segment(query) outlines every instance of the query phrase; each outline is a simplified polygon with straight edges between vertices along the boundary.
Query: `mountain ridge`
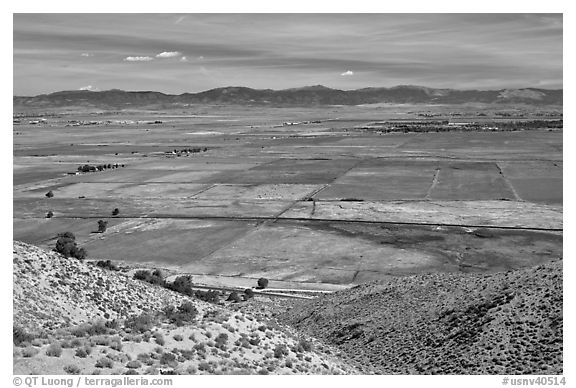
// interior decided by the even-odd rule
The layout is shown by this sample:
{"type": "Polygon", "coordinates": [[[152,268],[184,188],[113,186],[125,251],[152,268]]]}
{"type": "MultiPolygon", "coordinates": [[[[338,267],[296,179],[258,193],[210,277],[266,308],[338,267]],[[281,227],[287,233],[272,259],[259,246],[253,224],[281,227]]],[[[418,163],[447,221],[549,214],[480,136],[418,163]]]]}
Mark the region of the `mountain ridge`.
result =
{"type": "Polygon", "coordinates": [[[471,103],[502,104],[563,105],[563,89],[550,89],[528,88],[485,90],[473,90],[434,88],[412,85],[401,85],[388,88],[384,87],[372,87],[350,90],[334,89],[319,85],[278,90],[266,89],[256,89],[240,86],[232,86],[216,88],[196,93],[167,94],[155,91],[127,91],[116,89],[101,91],[77,90],[61,91],[33,96],[13,96],[13,108],[57,108],[73,106],[86,106],[102,108],[117,109],[155,106],[165,108],[199,104],[261,105],[270,106],[313,106],[336,105],[357,105],[383,103],[398,104],[458,104],[471,103]]]}

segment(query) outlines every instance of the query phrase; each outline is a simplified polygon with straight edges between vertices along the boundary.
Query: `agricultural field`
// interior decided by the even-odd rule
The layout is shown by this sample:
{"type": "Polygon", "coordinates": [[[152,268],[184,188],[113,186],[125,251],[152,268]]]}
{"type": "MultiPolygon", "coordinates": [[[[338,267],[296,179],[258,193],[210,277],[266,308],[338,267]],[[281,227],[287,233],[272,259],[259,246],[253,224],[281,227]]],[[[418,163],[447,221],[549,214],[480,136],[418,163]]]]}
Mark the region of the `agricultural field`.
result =
{"type": "MultiPolygon", "coordinates": [[[[404,133],[380,133],[361,130],[373,122],[399,119],[422,120],[422,114],[432,111],[449,121],[454,107],[374,106],[319,108],[315,109],[235,107],[214,106],[183,112],[64,113],[48,117],[43,124],[14,124],[13,205],[13,239],[47,248],[53,247],[58,232],[72,231],[91,259],[108,259],[139,267],[158,267],[191,274],[206,283],[248,285],[265,276],[273,285],[291,288],[324,287],[331,290],[389,276],[427,272],[494,272],[539,264],[562,256],[562,130],[543,129],[494,132],[465,131],[404,133]],[[85,165],[119,165],[102,171],[78,172],[85,165]],[[99,234],[97,220],[108,220],[107,231],[99,234]],[[97,120],[100,124],[75,126],[69,122],[97,120]]],[[[457,121],[476,121],[464,113],[457,121]]]]}

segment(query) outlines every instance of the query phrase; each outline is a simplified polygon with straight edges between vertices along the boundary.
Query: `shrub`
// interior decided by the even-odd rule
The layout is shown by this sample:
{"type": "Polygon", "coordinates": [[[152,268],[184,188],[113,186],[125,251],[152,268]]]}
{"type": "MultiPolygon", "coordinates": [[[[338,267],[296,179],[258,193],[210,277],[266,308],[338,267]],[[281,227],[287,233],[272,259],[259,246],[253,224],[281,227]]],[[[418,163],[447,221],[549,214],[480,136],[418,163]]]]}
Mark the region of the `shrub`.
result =
{"type": "Polygon", "coordinates": [[[55,343],[57,344],[51,344],[46,351],[46,355],[52,357],[60,357],[62,353],[62,348],[59,344],[55,343]]]}
{"type": "Polygon", "coordinates": [[[29,358],[35,356],[39,351],[39,350],[33,347],[28,347],[22,350],[22,357],[27,358],[29,358]]]}
{"type": "Polygon", "coordinates": [[[121,351],[122,347],[122,344],[120,340],[118,339],[114,339],[110,344],[110,348],[111,348],[117,351],[121,351]]]}
{"type": "Polygon", "coordinates": [[[46,215],[46,218],[52,218],[54,214],[53,213],[52,211],[48,211],[46,215]]]}
{"type": "Polygon", "coordinates": [[[163,337],[162,333],[158,332],[157,331],[154,335],[155,341],[158,345],[163,346],[165,343],[164,337],[163,337]]]}
{"type": "Polygon", "coordinates": [[[88,356],[88,352],[83,348],[78,348],[76,351],[75,356],[81,358],[86,358],[88,356]]]}
{"type": "Polygon", "coordinates": [[[161,357],[160,358],[160,364],[162,365],[166,365],[173,368],[177,366],[178,362],[175,354],[171,353],[167,352],[169,353],[163,353],[161,357]]]}
{"type": "Polygon", "coordinates": [[[283,358],[281,357],[286,356],[290,353],[289,352],[287,348],[286,345],[282,344],[277,344],[274,350],[274,357],[277,358],[283,358]]]}
{"type": "Polygon", "coordinates": [[[84,260],[87,254],[85,248],[78,248],[76,243],[74,234],[70,232],[66,232],[64,233],[58,234],[58,238],[54,250],[61,254],[65,257],[74,257],[80,260],[84,260]]]}
{"type": "Polygon", "coordinates": [[[133,277],[137,280],[142,280],[152,284],[160,285],[161,286],[165,286],[165,282],[162,275],[161,271],[157,270],[153,271],[155,272],[150,273],[150,271],[144,270],[140,270],[136,271],[133,277]]]}
{"type": "Polygon", "coordinates": [[[250,299],[254,297],[254,291],[250,288],[246,289],[245,289],[244,293],[245,299],[250,299]]]}
{"type": "Polygon", "coordinates": [[[119,271],[119,268],[113,263],[109,260],[104,260],[106,261],[101,260],[96,262],[96,266],[101,268],[110,270],[115,271],[119,271]]]}
{"type": "Polygon", "coordinates": [[[76,375],[80,374],[80,369],[78,366],[74,365],[68,365],[63,367],[64,370],[67,374],[76,375]]]}
{"type": "Polygon", "coordinates": [[[126,365],[127,368],[132,369],[137,369],[141,367],[142,365],[140,361],[136,360],[131,360],[133,361],[129,361],[126,365]]]}
{"type": "Polygon", "coordinates": [[[269,283],[268,279],[264,278],[260,278],[259,280],[258,278],[257,285],[258,285],[257,288],[259,289],[263,289],[267,287],[269,283]]]}
{"type": "Polygon", "coordinates": [[[228,335],[225,333],[220,333],[215,339],[216,347],[223,349],[225,346],[228,340],[228,335]]]}
{"type": "Polygon", "coordinates": [[[84,324],[76,327],[71,330],[71,334],[77,337],[92,336],[98,335],[107,334],[109,330],[108,329],[103,321],[98,321],[93,324],[84,324]]]}
{"type": "Polygon", "coordinates": [[[172,290],[189,296],[193,296],[194,292],[192,289],[192,280],[191,276],[187,275],[177,277],[172,283],[167,284],[167,288],[172,290]]]}
{"type": "Polygon", "coordinates": [[[198,366],[198,370],[202,371],[206,371],[206,372],[210,373],[213,371],[212,367],[209,363],[205,362],[201,362],[198,366]]]}
{"type": "Polygon", "coordinates": [[[31,342],[34,338],[33,334],[28,333],[23,329],[19,327],[15,326],[13,328],[13,344],[17,346],[25,342],[31,342]]]}
{"type": "Polygon", "coordinates": [[[106,231],[108,222],[103,220],[99,220],[98,223],[98,232],[102,233],[106,231]]]}
{"type": "Polygon", "coordinates": [[[311,342],[303,338],[299,340],[297,348],[298,348],[298,351],[304,351],[308,352],[312,350],[312,346],[313,347],[311,342]]]}
{"type": "Polygon", "coordinates": [[[177,334],[173,336],[174,340],[179,342],[183,341],[183,336],[179,334],[177,334]]]}
{"type": "Polygon", "coordinates": [[[185,302],[176,309],[173,308],[173,306],[170,306],[164,310],[164,313],[170,322],[174,323],[178,326],[182,326],[186,323],[191,322],[197,317],[198,311],[192,302],[185,302]]]}
{"type": "Polygon", "coordinates": [[[217,291],[213,290],[204,291],[202,290],[197,290],[194,292],[194,296],[198,299],[208,302],[213,303],[219,303],[219,294],[217,291]]]}
{"type": "Polygon", "coordinates": [[[96,368],[112,368],[114,363],[113,362],[112,360],[106,357],[101,357],[103,358],[98,359],[95,365],[96,368]]]}
{"type": "Polygon", "coordinates": [[[181,356],[186,360],[191,360],[193,359],[194,351],[192,350],[186,350],[184,349],[180,351],[181,356]]]}
{"type": "Polygon", "coordinates": [[[151,329],[154,324],[156,320],[152,314],[148,314],[144,313],[137,316],[128,318],[124,322],[124,329],[130,329],[134,332],[139,333],[144,333],[151,329]]]}
{"type": "Polygon", "coordinates": [[[113,216],[115,216],[119,214],[119,209],[117,208],[115,208],[112,213],[113,216]]]}
{"type": "Polygon", "coordinates": [[[137,360],[147,365],[151,365],[155,362],[154,361],[150,355],[146,353],[141,353],[137,355],[137,360]]]}
{"type": "Polygon", "coordinates": [[[50,191],[45,194],[45,195],[47,198],[51,198],[54,197],[54,194],[52,190],[50,190],[50,191]]]}
{"type": "Polygon", "coordinates": [[[239,292],[234,291],[232,292],[231,292],[227,299],[227,301],[232,301],[230,302],[237,303],[242,301],[242,300],[238,293],[239,292]]]}

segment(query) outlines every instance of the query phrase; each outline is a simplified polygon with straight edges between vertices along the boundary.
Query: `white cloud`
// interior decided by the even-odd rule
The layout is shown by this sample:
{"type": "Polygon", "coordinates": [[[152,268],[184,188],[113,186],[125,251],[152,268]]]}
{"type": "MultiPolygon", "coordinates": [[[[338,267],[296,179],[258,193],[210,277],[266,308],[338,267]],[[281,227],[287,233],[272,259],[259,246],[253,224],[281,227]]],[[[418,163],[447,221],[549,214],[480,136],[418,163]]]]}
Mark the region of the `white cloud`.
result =
{"type": "Polygon", "coordinates": [[[152,61],[154,58],[147,56],[129,56],[125,58],[124,61],[134,62],[141,61],[152,61]]]}
{"type": "Polygon", "coordinates": [[[185,62],[189,61],[188,60],[186,56],[182,56],[184,57],[181,57],[180,61],[185,62]]]}
{"type": "Polygon", "coordinates": [[[169,58],[176,57],[181,55],[181,53],[177,51],[173,51],[175,52],[163,52],[156,55],[157,58],[169,58]]]}
{"type": "Polygon", "coordinates": [[[350,76],[354,75],[354,72],[350,70],[348,70],[343,73],[341,73],[341,76],[350,76]]]}
{"type": "Polygon", "coordinates": [[[90,53],[89,53],[82,53],[81,56],[86,57],[90,57],[94,55],[90,53]]]}
{"type": "Polygon", "coordinates": [[[97,91],[99,90],[98,88],[91,85],[87,85],[87,86],[82,87],[77,90],[93,91],[97,91]]]}

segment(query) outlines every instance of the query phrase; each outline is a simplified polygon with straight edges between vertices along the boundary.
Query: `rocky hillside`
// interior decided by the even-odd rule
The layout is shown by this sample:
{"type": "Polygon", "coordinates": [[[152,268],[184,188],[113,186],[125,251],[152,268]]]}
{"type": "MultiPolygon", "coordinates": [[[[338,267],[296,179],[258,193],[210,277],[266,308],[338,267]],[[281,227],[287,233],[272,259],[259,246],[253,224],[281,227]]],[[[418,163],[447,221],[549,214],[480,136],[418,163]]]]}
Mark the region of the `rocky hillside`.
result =
{"type": "Polygon", "coordinates": [[[486,275],[472,274],[428,274],[395,278],[391,280],[365,284],[310,301],[297,304],[294,308],[282,314],[282,320],[307,333],[338,347],[354,363],[375,368],[381,373],[402,374],[563,374],[563,314],[562,261],[558,260],[536,267],[486,275]]]}
{"type": "Polygon", "coordinates": [[[30,109],[43,109],[69,107],[86,107],[104,109],[133,109],[137,108],[156,109],[167,109],[196,104],[227,104],[277,106],[311,106],[334,105],[353,105],[383,103],[400,104],[456,104],[473,103],[496,104],[526,104],[542,106],[553,105],[560,106],[563,102],[563,91],[531,88],[519,89],[475,90],[437,89],[419,86],[405,85],[388,88],[366,88],[354,90],[339,90],[317,85],[305,87],[280,90],[262,89],[253,89],[245,87],[224,87],[196,93],[185,93],[178,95],[172,95],[150,91],[134,91],[110,90],[97,92],[93,91],[64,91],[30,97],[14,96],[13,101],[14,112],[26,111],[30,109]]]}
{"type": "MultiPolygon", "coordinates": [[[[19,242],[13,243],[14,322],[13,336],[14,348],[14,374],[247,374],[334,374],[357,373],[356,369],[349,367],[334,356],[335,350],[273,321],[250,314],[239,312],[236,304],[218,305],[191,298],[163,288],[129,278],[121,272],[108,270],[19,242]]],[[[243,304],[259,303],[256,297],[243,304]]]]}

